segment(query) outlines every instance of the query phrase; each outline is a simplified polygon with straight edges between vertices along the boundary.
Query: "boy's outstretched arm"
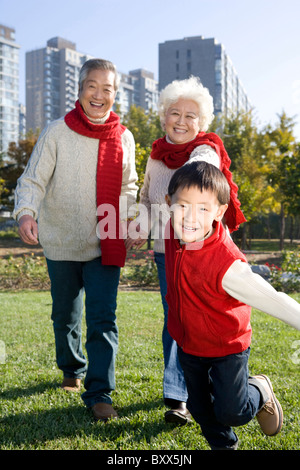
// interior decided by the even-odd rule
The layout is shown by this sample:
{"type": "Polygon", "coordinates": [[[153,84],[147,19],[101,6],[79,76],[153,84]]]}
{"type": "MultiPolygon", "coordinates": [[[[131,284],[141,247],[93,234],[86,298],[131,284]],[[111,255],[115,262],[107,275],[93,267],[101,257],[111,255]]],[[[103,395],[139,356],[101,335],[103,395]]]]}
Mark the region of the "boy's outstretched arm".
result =
{"type": "Polygon", "coordinates": [[[276,291],[273,287],[258,274],[253,273],[249,265],[241,260],[237,260],[232,264],[223,277],[222,284],[224,290],[230,295],[240,301],[252,307],[262,311],[282,321],[299,330],[300,330],[300,304],[285,293],[276,291]]]}

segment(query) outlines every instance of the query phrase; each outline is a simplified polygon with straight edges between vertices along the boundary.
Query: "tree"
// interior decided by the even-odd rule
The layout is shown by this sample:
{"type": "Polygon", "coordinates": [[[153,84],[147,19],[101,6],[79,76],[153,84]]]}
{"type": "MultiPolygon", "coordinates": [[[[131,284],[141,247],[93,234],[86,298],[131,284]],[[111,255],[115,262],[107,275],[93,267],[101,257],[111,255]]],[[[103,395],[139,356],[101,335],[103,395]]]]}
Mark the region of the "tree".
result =
{"type": "Polygon", "coordinates": [[[1,177],[4,180],[3,185],[1,199],[4,204],[10,205],[14,190],[17,184],[17,180],[23,172],[29,159],[35,144],[38,138],[39,131],[33,132],[32,131],[27,134],[25,138],[21,140],[17,143],[13,142],[10,143],[7,153],[7,158],[2,160],[1,177]]]}
{"type": "Polygon", "coordinates": [[[123,118],[122,122],[132,133],[135,139],[135,142],[139,144],[143,148],[152,148],[152,144],[155,140],[164,135],[164,133],[161,128],[158,114],[151,110],[147,114],[142,107],[131,106],[129,111],[123,118]]]}
{"type": "Polygon", "coordinates": [[[295,187],[295,181],[292,174],[292,162],[294,153],[296,150],[296,145],[295,138],[293,134],[293,129],[295,125],[294,118],[288,117],[284,111],[278,116],[279,120],[275,128],[267,127],[265,134],[268,144],[266,150],[266,157],[269,167],[268,179],[276,191],[275,197],[280,205],[280,249],[282,250],[284,245],[285,223],[285,218],[288,212],[290,212],[289,206],[291,205],[293,196],[292,194],[297,188],[297,183],[295,187]]]}
{"type": "Polygon", "coordinates": [[[230,168],[233,174],[234,180],[239,188],[238,196],[241,203],[241,207],[248,222],[242,225],[241,229],[242,233],[242,248],[246,249],[246,240],[249,233],[249,227],[259,214],[269,212],[274,203],[273,197],[274,191],[266,179],[266,173],[265,162],[262,151],[260,147],[260,135],[256,126],[251,112],[229,116],[224,119],[221,134],[225,147],[232,162],[230,168]]]}
{"type": "Polygon", "coordinates": [[[278,174],[280,175],[278,183],[282,196],[282,200],[286,214],[291,217],[291,224],[290,239],[292,240],[293,236],[292,233],[295,220],[300,213],[300,144],[296,144],[292,155],[285,155],[280,161],[278,174]]]}

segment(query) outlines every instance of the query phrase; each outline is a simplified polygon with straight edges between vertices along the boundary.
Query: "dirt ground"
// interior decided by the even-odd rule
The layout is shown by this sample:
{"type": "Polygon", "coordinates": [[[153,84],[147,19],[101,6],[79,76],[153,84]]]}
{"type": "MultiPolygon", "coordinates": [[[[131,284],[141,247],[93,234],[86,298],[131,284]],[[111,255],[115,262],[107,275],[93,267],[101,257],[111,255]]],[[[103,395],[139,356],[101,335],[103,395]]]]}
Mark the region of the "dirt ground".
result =
{"type": "MultiPolygon", "coordinates": [[[[35,246],[31,246],[24,244],[21,240],[17,239],[2,239],[0,242],[0,258],[11,256],[20,256],[34,254],[34,256],[43,256],[43,251],[40,245],[35,246]]],[[[250,252],[245,252],[248,262],[252,264],[266,264],[264,263],[274,264],[280,267],[281,261],[281,253],[278,251],[261,253],[263,252],[248,251],[250,252]]]]}
{"type": "Polygon", "coordinates": [[[35,246],[31,246],[24,244],[21,240],[17,239],[0,239],[0,258],[11,256],[11,255],[16,256],[22,256],[22,255],[34,253],[37,257],[38,254],[39,256],[43,254],[43,250],[40,245],[35,246]]]}

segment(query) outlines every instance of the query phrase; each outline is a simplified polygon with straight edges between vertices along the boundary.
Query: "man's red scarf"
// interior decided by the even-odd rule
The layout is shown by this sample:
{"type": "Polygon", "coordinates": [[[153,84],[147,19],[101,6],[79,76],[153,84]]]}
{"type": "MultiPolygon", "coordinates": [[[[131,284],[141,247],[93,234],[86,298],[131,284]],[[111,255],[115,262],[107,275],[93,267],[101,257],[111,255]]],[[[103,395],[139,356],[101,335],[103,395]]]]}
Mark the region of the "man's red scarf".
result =
{"type": "Polygon", "coordinates": [[[238,187],[233,181],[232,174],[229,169],[231,161],[226,151],[223,143],[219,136],[214,133],[210,133],[200,132],[193,141],[183,144],[176,144],[168,143],[165,136],[155,141],[152,146],[151,158],[162,161],[169,169],[178,169],[188,161],[192,152],[197,146],[204,145],[210,145],[216,152],[220,159],[220,169],[225,176],[231,188],[230,195],[230,201],[229,206],[225,214],[226,223],[231,233],[232,232],[238,229],[240,224],[246,221],[246,220],[240,208],[240,202],[237,197],[238,187]]]}
{"type": "MultiPolygon", "coordinates": [[[[109,221],[115,225],[115,231],[114,238],[104,237],[100,237],[101,241],[102,263],[105,265],[110,265],[125,266],[126,251],[124,241],[119,231],[119,197],[121,193],[122,177],[122,168],[123,152],[121,136],[127,127],[120,124],[120,117],[111,110],[109,117],[105,123],[97,125],[89,121],[82,108],[78,100],[75,102],[75,108],[65,116],[65,121],[69,128],[81,135],[91,138],[99,140],[97,169],[96,176],[96,198],[97,208],[103,204],[111,204],[115,210],[116,218],[109,221]]],[[[107,216],[106,211],[104,215],[98,215],[99,222],[107,216]]]]}

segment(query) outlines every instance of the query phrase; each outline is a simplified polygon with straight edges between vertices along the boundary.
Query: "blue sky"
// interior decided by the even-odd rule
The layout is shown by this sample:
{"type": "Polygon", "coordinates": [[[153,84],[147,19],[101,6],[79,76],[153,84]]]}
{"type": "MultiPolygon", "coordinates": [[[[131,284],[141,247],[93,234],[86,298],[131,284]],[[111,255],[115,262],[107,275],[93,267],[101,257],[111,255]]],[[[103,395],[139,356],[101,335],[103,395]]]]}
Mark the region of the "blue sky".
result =
{"type": "Polygon", "coordinates": [[[95,56],[110,59],[117,65],[118,70],[126,73],[130,70],[143,67],[153,72],[158,80],[158,44],[167,40],[180,39],[184,37],[201,35],[207,38],[214,37],[223,44],[234,65],[254,108],[254,116],[259,127],[269,123],[274,124],[278,114],[284,111],[298,122],[294,133],[300,142],[300,0],[123,0],[53,0],[46,2],[39,0],[0,0],[0,23],[16,29],[16,41],[20,46],[20,101],[25,104],[25,52],[45,47],[47,40],[57,35],[76,43],[77,50],[95,56]]]}

